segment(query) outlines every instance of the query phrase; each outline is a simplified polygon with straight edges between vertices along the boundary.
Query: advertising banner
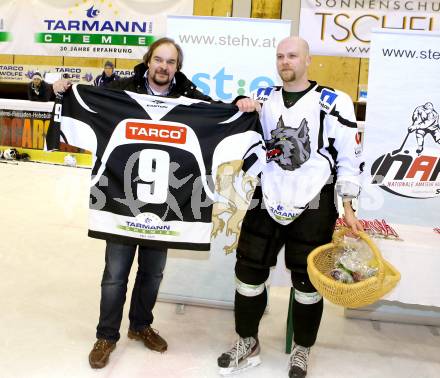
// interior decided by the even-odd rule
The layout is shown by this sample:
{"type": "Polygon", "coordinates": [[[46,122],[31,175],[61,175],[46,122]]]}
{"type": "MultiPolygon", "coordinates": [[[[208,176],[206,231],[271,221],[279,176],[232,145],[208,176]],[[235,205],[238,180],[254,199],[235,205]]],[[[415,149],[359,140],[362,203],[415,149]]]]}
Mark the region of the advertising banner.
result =
{"type": "MultiPolygon", "coordinates": [[[[401,280],[396,288],[384,298],[385,300],[429,306],[439,306],[438,284],[439,244],[440,239],[435,229],[439,227],[440,197],[440,128],[439,124],[440,104],[440,33],[435,32],[388,30],[374,30],[371,35],[368,102],[366,112],[364,151],[365,160],[364,181],[359,204],[359,218],[383,220],[396,232],[384,238],[375,238],[375,242],[382,254],[401,274],[401,280]]],[[[398,319],[403,316],[394,310],[398,319]]]]}
{"type": "Polygon", "coordinates": [[[193,8],[193,0],[183,0],[173,1],[169,0],[143,1],[104,0],[96,1],[87,0],[79,1],[71,0],[62,2],[54,0],[9,0],[0,5],[0,54],[42,55],[57,56],[108,57],[137,59],[142,57],[155,38],[161,37],[166,34],[166,14],[192,14],[193,8]]]}
{"type": "MultiPolygon", "coordinates": [[[[47,73],[53,73],[63,75],[68,75],[69,79],[74,83],[88,84],[92,84],[95,78],[99,75],[103,73],[103,69],[95,67],[83,67],[63,66],[29,65],[0,64],[0,82],[27,83],[31,80],[33,73],[37,71],[41,73],[44,78],[47,73]]],[[[132,76],[135,72],[131,69],[114,69],[115,74],[122,78],[132,76]]]]}
{"type": "Polygon", "coordinates": [[[378,31],[373,33],[369,79],[369,97],[366,116],[365,135],[365,151],[366,155],[365,184],[361,200],[361,216],[365,218],[378,218],[385,217],[391,223],[427,226],[431,229],[438,227],[440,207],[440,128],[439,124],[440,104],[440,33],[417,32],[378,31]]]}
{"type": "Polygon", "coordinates": [[[309,42],[313,55],[326,55],[356,57],[369,57],[371,33],[372,28],[380,28],[384,30],[440,31],[440,1],[434,0],[400,0],[382,1],[360,0],[301,0],[300,26],[299,35],[309,42]]]}
{"type": "MultiPolygon", "coordinates": [[[[5,147],[13,147],[38,150],[44,149],[47,132],[49,126],[54,102],[41,102],[18,100],[4,99],[0,99],[0,146],[5,147]]],[[[63,143],[61,143],[59,150],[63,152],[86,153],[90,153],[83,149],[63,143]]]]}
{"type": "Polygon", "coordinates": [[[29,111],[6,109],[0,109],[0,145],[4,146],[19,147],[37,149],[44,149],[44,140],[48,127],[49,127],[51,112],[29,111]]]}
{"type": "Polygon", "coordinates": [[[227,102],[232,101],[237,95],[248,95],[259,87],[271,86],[279,82],[276,71],[275,60],[276,46],[280,40],[290,35],[290,20],[278,20],[248,19],[224,17],[187,17],[169,16],[167,20],[167,35],[175,40],[183,49],[185,55],[183,71],[197,86],[199,90],[212,97],[227,102]]]}
{"type": "Polygon", "coordinates": [[[8,46],[12,38],[11,28],[14,10],[18,2],[16,1],[4,1],[0,3],[0,54],[8,46]]]}

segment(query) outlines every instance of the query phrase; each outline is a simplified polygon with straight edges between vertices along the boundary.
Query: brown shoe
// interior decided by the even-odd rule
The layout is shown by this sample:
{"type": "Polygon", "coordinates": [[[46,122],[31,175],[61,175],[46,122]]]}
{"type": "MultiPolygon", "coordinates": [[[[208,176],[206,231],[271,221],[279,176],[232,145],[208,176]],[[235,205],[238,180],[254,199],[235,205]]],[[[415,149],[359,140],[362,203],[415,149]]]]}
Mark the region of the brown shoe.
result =
{"type": "Polygon", "coordinates": [[[163,353],[167,350],[167,342],[160,336],[159,336],[158,332],[149,326],[147,326],[140,331],[136,331],[130,330],[128,332],[128,338],[136,340],[143,341],[145,346],[150,349],[156,351],[163,353]]]}
{"type": "Polygon", "coordinates": [[[109,357],[110,353],[114,350],[116,346],[116,342],[114,342],[104,339],[98,339],[95,343],[89,355],[89,362],[91,367],[95,369],[99,369],[105,367],[109,361],[109,357]]]}

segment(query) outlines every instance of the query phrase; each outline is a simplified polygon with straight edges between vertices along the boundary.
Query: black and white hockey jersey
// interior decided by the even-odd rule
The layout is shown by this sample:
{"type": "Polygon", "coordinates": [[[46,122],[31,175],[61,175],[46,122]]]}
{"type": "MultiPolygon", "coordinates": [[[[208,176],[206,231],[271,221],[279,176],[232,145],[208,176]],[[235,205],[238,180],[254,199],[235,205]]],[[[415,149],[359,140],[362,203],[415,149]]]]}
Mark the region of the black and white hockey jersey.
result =
{"type": "MultiPolygon", "coordinates": [[[[213,104],[181,97],[176,99],[144,95],[131,92],[99,88],[75,84],[64,96],[62,103],[55,106],[55,120],[62,121],[59,131],[66,143],[92,151],[94,156],[92,173],[90,203],[89,236],[97,238],[141,245],[152,245],[186,249],[209,250],[210,242],[212,204],[215,200],[214,181],[217,169],[222,163],[237,160],[245,160],[245,165],[258,172],[256,167],[264,156],[261,125],[256,113],[241,113],[236,106],[228,104],[213,104]]],[[[52,140],[59,141],[56,121],[50,133],[52,142],[48,139],[48,149],[56,148],[52,140]]]]}
{"type": "Polygon", "coordinates": [[[289,224],[308,207],[315,206],[311,202],[330,179],[334,183],[333,175],[337,177],[336,190],[342,196],[353,198],[358,196],[361,187],[360,176],[363,164],[361,158],[361,141],[358,133],[353,104],[351,98],[343,92],[320,86],[315,82],[311,82],[309,89],[292,107],[287,108],[284,103],[281,87],[262,88],[257,91],[256,99],[263,103],[261,118],[267,150],[267,163],[264,168],[261,179],[263,198],[267,209],[272,218],[282,224],[289,224]]]}

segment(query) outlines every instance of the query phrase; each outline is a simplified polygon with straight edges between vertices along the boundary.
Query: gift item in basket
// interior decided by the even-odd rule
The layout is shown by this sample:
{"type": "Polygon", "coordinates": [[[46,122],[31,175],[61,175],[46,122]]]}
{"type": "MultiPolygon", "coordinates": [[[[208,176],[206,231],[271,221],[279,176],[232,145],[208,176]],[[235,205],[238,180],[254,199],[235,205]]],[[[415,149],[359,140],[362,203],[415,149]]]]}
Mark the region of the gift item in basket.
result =
{"type": "Polygon", "coordinates": [[[354,280],[350,272],[346,271],[345,269],[339,268],[335,268],[330,272],[330,276],[336,280],[339,281],[346,283],[352,283],[355,281],[354,280]]]}
{"type": "Polygon", "coordinates": [[[349,273],[353,281],[360,280],[356,282],[351,282],[347,275],[347,267],[353,269],[357,265],[348,258],[342,259],[342,263],[336,261],[344,254],[344,246],[346,242],[353,249],[353,239],[344,241],[344,235],[351,232],[347,229],[343,229],[335,233],[332,242],[317,248],[310,253],[307,260],[307,269],[311,282],[319,293],[325,298],[335,304],[352,308],[364,306],[374,303],[394,288],[400,279],[400,273],[388,262],[383,258],[378,249],[366,233],[360,231],[359,236],[368,253],[364,252],[364,247],[356,247],[358,256],[364,256],[360,260],[366,262],[366,267],[349,273]],[[355,277],[351,274],[356,272],[355,277]]]}
{"type": "Polygon", "coordinates": [[[377,274],[378,271],[377,262],[374,258],[373,254],[366,243],[361,240],[357,241],[353,239],[349,241],[344,240],[335,252],[335,266],[329,273],[330,276],[336,280],[346,283],[360,282],[377,274]]]}

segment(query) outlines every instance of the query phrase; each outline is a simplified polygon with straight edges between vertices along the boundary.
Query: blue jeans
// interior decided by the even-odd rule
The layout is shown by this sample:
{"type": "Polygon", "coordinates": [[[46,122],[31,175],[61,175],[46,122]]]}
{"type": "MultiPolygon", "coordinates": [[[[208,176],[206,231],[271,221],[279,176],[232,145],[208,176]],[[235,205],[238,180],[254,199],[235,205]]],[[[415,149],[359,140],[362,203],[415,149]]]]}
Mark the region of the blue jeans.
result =
{"type": "MultiPolygon", "coordinates": [[[[122,319],[129,275],[136,251],[137,246],[116,243],[107,241],[105,260],[105,267],[101,284],[101,291],[100,314],[96,337],[117,342],[120,337],[119,331],[122,319]]],[[[132,293],[129,314],[130,330],[138,331],[153,322],[153,316],[152,311],[156,301],[159,288],[162,279],[167,257],[167,249],[139,246],[138,255],[138,269],[132,293]]]]}

